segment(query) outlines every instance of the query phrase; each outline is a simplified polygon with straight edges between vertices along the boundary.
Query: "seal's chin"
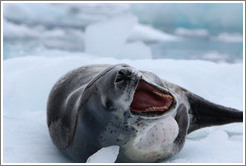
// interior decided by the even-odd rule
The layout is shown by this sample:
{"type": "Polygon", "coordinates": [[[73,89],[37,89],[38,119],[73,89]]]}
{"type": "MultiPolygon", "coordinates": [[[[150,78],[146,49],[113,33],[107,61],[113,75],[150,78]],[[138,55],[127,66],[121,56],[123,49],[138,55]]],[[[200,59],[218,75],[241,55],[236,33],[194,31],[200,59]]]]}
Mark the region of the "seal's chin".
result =
{"type": "Polygon", "coordinates": [[[134,94],[133,100],[130,106],[130,109],[133,114],[141,115],[146,116],[151,116],[151,117],[155,116],[159,116],[169,112],[169,111],[174,103],[174,97],[168,92],[153,85],[152,85],[141,79],[139,82],[134,94]]]}

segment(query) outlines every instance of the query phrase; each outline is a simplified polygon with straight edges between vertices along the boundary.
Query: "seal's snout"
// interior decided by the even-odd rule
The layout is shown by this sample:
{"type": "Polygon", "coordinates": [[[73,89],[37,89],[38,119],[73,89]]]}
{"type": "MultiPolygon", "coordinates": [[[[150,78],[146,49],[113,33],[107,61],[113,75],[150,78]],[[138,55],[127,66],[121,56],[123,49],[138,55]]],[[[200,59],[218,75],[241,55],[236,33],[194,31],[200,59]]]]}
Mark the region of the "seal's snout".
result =
{"type": "Polygon", "coordinates": [[[133,71],[131,69],[127,68],[122,68],[124,69],[120,69],[117,74],[115,79],[115,83],[118,83],[123,81],[127,81],[131,80],[134,75],[133,71]]]}

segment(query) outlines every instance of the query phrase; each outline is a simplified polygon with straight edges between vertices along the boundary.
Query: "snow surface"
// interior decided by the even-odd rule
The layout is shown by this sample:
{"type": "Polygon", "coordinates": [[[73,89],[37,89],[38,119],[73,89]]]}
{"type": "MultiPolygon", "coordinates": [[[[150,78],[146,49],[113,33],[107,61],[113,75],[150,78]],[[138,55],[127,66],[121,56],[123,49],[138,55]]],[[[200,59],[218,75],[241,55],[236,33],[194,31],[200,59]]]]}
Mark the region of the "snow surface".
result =
{"type": "MultiPolygon", "coordinates": [[[[136,60],[108,58],[99,57],[78,53],[63,52],[63,57],[60,51],[47,51],[42,54],[43,56],[37,55],[10,59],[3,61],[3,163],[66,163],[71,162],[58,151],[51,141],[46,124],[46,105],[49,92],[51,88],[58,78],[70,70],[83,65],[105,63],[110,64],[123,63],[127,63],[138,69],[150,71],[162,78],[182,86],[203,97],[214,102],[242,110],[243,104],[243,80],[242,76],[243,66],[241,63],[235,64],[218,64],[210,62],[201,61],[173,60],[136,60]],[[49,57],[50,54],[56,55],[56,57],[49,57]]],[[[206,128],[190,134],[187,138],[184,148],[180,153],[164,162],[173,163],[243,163],[243,123],[236,123],[217,127],[206,128]]],[[[107,149],[111,152],[100,151],[96,158],[92,157],[91,161],[103,162],[106,156],[116,149],[107,149]]],[[[115,156],[112,155],[112,159],[107,159],[107,162],[114,162],[115,156]]]]}

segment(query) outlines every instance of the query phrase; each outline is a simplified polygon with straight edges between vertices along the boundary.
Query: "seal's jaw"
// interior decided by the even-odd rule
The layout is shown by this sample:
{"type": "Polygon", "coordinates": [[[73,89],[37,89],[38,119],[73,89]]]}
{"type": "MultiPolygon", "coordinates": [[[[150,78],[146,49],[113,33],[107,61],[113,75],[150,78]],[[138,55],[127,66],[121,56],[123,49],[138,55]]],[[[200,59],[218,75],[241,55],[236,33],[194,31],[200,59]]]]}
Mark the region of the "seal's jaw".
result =
{"type": "Polygon", "coordinates": [[[160,88],[147,82],[142,79],[140,79],[134,94],[132,104],[131,102],[130,109],[131,113],[135,115],[139,115],[149,117],[154,117],[163,115],[170,111],[175,103],[175,100],[171,93],[167,91],[162,88],[160,88]]]}

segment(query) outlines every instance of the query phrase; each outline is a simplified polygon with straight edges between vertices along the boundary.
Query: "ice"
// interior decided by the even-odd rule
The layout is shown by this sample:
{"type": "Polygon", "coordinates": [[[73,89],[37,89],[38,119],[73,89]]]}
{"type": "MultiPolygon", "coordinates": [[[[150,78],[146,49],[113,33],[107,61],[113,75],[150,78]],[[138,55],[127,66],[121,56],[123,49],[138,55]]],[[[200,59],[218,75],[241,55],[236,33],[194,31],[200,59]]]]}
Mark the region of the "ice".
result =
{"type": "Polygon", "coordinates": [[[136,16],[130,15],[124,16],[126,15],[119,17],[90,25],[86,28],[85,35],[85,52],[89,54],[107,57],[119,57],[119,53],[124,49],[124,44],[126,41],[137,20],[136,16]]]}
{"type": "Polygon", "coordinates": [[[40,36],[40,32],[39,34],[37,30],[32,29],[29,27],[25,25],[17,25],[8,21],[5,19],[3,19],[3,25],[4,37],[11,38],[15,37],[17,38],[21,38],[21,37],[25,38],[29,37],[33,37],[35,38],[40,36]]]}
{"type": "MultiPolygon", "coordinates": [[[[30,42],[34,45],[36,44],[34,43],[40,43],[40,48],[44,47],[50,49],[56,49],[74,51],[84,51],[84,33],[82,30],[72,29],[64,29],[57,27],[58,28],[49,29],[42,25],[33,26],[31,27],[24,24],[16,24],[5,19],[3,19],[3,33],[4,38],[6,41],[10,41],[11,44],[15,45],[15,48],[18,47],[23,50],[30,42]],[[25,47],[22,43],[26,43],[25,47]]],[[[34,48],[31,49],[34,50],[34,48]]],[[[10,54],[7,55],[10,56],[10,54]]],[[[19,55],[14,55],[17,56],[19,55]]]]}
{"type": "MultiPolygon", "coordinates": [[[[147,59],[137,60],[108,58],[78,53],[73,53],[62,51],[45,51],[41,54],[18,58],[9,59],[3,61],[3,158],[3,163],[65,163],[72,162],[60,153],[52,143],[48,133],[48,129],[46,123],[46,108],[47,98],[50,90],[58,78],[70,70],[83,65],[96,64],[109,64],[126,63],[140,70],[144,70],[152,72],[164,79],[177,84],[211,101],[242,110],[243,104],[243,82],[242,77],[243,67],[242,63],[234,64],[220,64],[209,62],[193,60],[157,60],[147,59]],[[54,57],[48,55],[53,53],[54,57]]],[[[228,125],[206,128],[196,131],[187,137],[185,145],[183,150],[175,156],[162,162],[173,163],[243,163],[243,127],[242,122],[228,125]]],[[[114,162],[116,156],[115,154],[110,157],[105,149],[95,156],[99,158],[93,158],[93,162],[114,162]]],[[[106,149],[112,152],[117,149],[106,149]]]]}
{"type": "Polygon", "coordinates": [[[150,43],[154,42],[178,40],[178,38],[169,34],[160,31],[145,25],[138,24],[136,17],[132,15],[128,15],[123,17],[121,16],[108,20],[96,23],[88,26],[85,31],[85,52],[89,54],[102,56],[105,57],[113,57],[121,59],[127,58],[130,59],[138,59],[140,58],[145,59],[152,58],[151,48],[147,47],[145,43],[150,43]]]}
{"type": "MultiPolygon", "coordinates": [[[[15,44],[15,49],[23,49],[22,42],[29,43],[34,44],[36,43],[40,43],[41,48],[56,49],[72,51],[84,51],[87,53],[107,57],[113,57],[121,59],[123,58],[136,59],[138,58],[149,59],[153,57],[152,55],[151,48],[146,45],[150,43],[164,41],[169,41],[178,40],[178,37],[157,30],[148,26],[137,23],[137,19],[132,15],[125,16],[118,16],[112,19],[105,20],[94,24],[89,25],[86,29],[84,35],[84,31],[77,29],[63,29],[59,27],[54,28],[50,29],[42,25],[33,26],[31,27],[24,24],[22,25],[16,24],[5,19],[4,20],[4,39],[11,41],[20,41],[20,44],[15,44]],[[21,42],[21,39],[25,41],[21,42]]],[[[19,55],[12,55],[12,53],[8,53],[8,58],[17,56],[19,55]]],[[[27,55],[29,53],[25,52],[23,54],[27,55]]],[[[8,45],[6,47],[8,50],[8,45]]],[[[6,58],[6,54],[4,57],[6,58]]]]}
{"type": "Polygon", "coordinates": [[[191,29],[181,28],[177,28],[174,33],[179,36],[190,37],[208,37],[209,35],[209,34],[208,30],[204,29],[191,29]]]}
{"type": "Polygon", "coordinates": [[[181,27],[181,28],[198,29],[205,29],[209,31],[209,33],[214,34],[222,32],[238,32],[243,34],[243,3],[149,3],[147,4],[139,3],[136,4],[132,4],[132,10],[134,14],[138,16],[140,21],[149,24],[153,25],[160,28],[161,30],[172,31],[176,28],[181,27]]]}
{"type": "Polygon", "coordinates": [[[73,27],[84,26],[95,22],[104,20],[109,17],[120,14],[133,12],[132,13],[139,17],[141,22],[157,26],[162,30],[172,30],[178,27],[186,28],[188,27],[192,29],[196,28],[200,29],[201,28],[207,29],[211,32],[231,31],[237,31],[242,33],[243,27],[243,3],[232,3],[228,4],[224,3],[214,4],[188,3],[190,4],[178,3],[114,3],[41,3],[7,3],[3,5],[4,15],[5,18],[18,22],[23,22],[27,24],[44,24],[48,26],[66,26],[73,27]]]}
{"type": "Polygon", "coordinates": [[[216,37],[213,39],[218,40],[224,42],[231,42],[242,43],[243,41],[243,35],[242,35],[238,33],[231,33],[233,34],[225,33],[221,33],[216,37]]]}
{"type": "Polygon", "coordinates": [[[205,53],[202,55],[202,59],[203,58],[207,60],[210,60],[216,62],[225,62],[227,58],[228,59],[229,59],[229,55],[225,54],[222,54],[216,51],[210,51],[205,53]]]}
{"type": "Polygon", "coordinates": [[[58,21],[65,17],[66,14],[64,10],[61,9],[63,8],[55,8],[51,5],[47,3],[41,3],[37,4],[33,3],[5,3],[3,7],[4,13],[4,17],[10,20],[19,21],[21,20],[29,24],[38,23],[50,23],[54,20],[58,21]]]}
{"type": "Polygon", "coordinates": [[[117,158],[119,151],[119,146],[115,145],[114,146],[106,147],[101,149],[92,155],[87,159],[87,163],[114,163],[117,158]]]}
{"type": "Polygon", "coordinates": [[[140,24],[139,23],[135,25],[128,39],[130,41],[143,41],[147,43],[150,43],[164,41],[174,41],[179,39],[179,38],[175,36],[164,32],[151,27],[146,25],[140,24]]]}
{"type": "Polygon", "coordinates": [[[4,17],[9,20],[19,23],[25,23],[23,24],[33,25],[35,24],[40,25],[44,25],[48,27],[71,27],[76,28],[80,27],[80,28],[95,22],[101,21],[113,16],[114,15],[129,13],[129,4],[120,3],[114,4],[116,3],[107,3],[106,5],[102,3],[6,3],[3,5],[4,13],[4,17]]]}

